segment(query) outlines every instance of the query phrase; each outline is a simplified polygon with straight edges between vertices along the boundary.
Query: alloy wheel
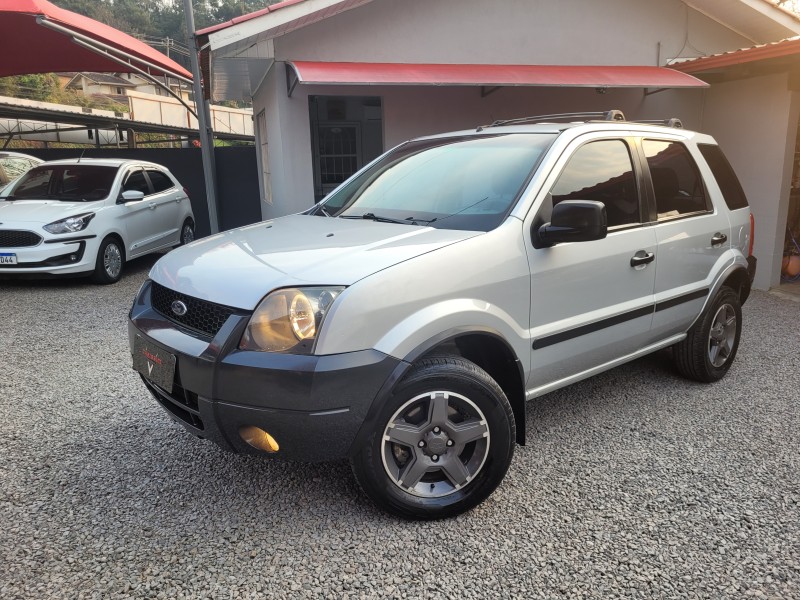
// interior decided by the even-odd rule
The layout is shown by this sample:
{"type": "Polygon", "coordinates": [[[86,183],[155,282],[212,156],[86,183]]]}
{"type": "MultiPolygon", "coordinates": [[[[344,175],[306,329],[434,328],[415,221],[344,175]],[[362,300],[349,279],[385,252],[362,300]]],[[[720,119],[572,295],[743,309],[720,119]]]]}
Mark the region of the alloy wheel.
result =
{"type": "Polygon", "coordinates": [[[709,334],[708,347],[708,357],[711,364],[715,367],[720,367],[724,365],[730,356],[733,350],[736,338],[737,322],[735,309],[729,304],[723,304],[716,313],[713,319],[709,334]]]}
{"type": "Polygon", "coordinates": [[[449,495],[463,488],[481,471],[489,452],[490,434],[486,417],[476,404],[463,395],[444,391],[435,391],[416,396],[402,405],[391,418],[383,434],[382,449],[383,465],[391,481],[403,490],[413,495],[425,498],[437,498],[449,495]]]}

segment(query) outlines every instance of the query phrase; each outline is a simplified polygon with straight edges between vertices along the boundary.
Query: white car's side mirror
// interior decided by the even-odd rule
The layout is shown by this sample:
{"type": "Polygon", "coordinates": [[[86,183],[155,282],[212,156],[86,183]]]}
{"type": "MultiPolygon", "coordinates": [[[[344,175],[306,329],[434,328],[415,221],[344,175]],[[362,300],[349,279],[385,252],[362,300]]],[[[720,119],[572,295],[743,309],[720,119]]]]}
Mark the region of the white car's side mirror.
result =
{"type": "Polygon", "coordinates": [[[139,201],[144,198],[144,192],[132,190],[122,191],[121,198],[123,202],[139,201]]]}

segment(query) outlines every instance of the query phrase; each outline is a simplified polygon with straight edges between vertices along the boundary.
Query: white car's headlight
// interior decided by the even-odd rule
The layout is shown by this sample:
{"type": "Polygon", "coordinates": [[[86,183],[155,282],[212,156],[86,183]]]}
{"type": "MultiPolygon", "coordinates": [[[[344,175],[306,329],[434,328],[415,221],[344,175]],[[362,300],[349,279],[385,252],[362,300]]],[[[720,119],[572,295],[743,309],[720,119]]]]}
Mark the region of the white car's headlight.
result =
{"type": "Polygon", "coordinates": [[[85,229],[94,217],[96,213],[87,213],[70,217],[45,225],[43,228],[50,233],[55,234],[73,233],[81,231],[85,229]]]}
{"type": "Polygon", "coordinates": [[[270,352],[280,352],[296,354],[311,354],[315,340],[326,314],[337,296],[343,291],[344,287],[312,287],[280,289],[272,292],[263,299],[252,316],[240,343],[240,349],[270,352]]]}

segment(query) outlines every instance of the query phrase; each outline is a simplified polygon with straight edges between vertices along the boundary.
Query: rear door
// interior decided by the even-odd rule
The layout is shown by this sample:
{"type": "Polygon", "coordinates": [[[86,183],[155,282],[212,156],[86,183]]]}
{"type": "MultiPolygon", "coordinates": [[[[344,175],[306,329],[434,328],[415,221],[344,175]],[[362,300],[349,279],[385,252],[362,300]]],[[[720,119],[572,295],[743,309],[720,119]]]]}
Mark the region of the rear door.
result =
{"type": "Polygon", "coordinates": [[[731,245],[730,223],[726,213],[714,206],[689,146],[678,140],[647,137],[641,140],[641,148],[651,184],[649,191],[656,224],[654,228],[658,245],[658,262],[656,270],[655,293],[656,308],[653,320],[653,335],[656,340],[686,331],[702,310],[713,283],[713,274],[720,271],[715,265],[731,245]]]}
{"type": "Polygon", "coordinates": [[[635,144],[629,137],[593,134],[574,141],[563,155],[544,184],[537,210],[526,218],[526,232],[548,220],[553,205],[564,200],[596,200],[606,204],[609,230],[606,239],[584,242],[563,243],[547,248],[535,248],[531,240],[527,240],[531,272],[531,317],[532,369],[528,384],[529,396],[537,395],[564,384],[570,379],[590,375],[592,370],[639,350],[648,342],[653,312],[653,293],[655,278],[656,239],[653,229],[647,222],[647,210],[641,194],[641,164],[637,159],[635,144]]]}
{"type": "Polygon", "coordinates": [[[183,197],[183,195],[172,179],[159,169],[147,167],[145,171],[152,187],[152,194],[145,199],[156,206],[153,212],[153,233],[158,236],[158,245],[178,244],[180,229],[178,199],[183,197]]]}

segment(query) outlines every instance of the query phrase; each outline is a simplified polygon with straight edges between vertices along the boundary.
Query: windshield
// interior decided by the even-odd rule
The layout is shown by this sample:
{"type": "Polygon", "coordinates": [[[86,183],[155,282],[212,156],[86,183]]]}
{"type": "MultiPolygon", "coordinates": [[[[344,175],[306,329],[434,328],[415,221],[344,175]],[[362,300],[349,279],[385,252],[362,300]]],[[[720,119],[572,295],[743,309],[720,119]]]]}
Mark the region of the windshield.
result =
{"type": "Polygon", "coordinates": [[[110,191],[119,167],[76,164],[78,165],[45,165],[33,168],[24,175],[15,183],[4,190],[2,200],[47,199],[65,201],[94,201],[106,198],[110,191]]]}
{"type": "Polygon", "coordinates": [[[446,229],[488,231],[499,225],[514,205],[525,183],[556,136],[552,134],[499,134],[415,141],[405,144],[384,157],[331,194],[312,213],[331,217],[358,218],[422,225],[446,229]]]}

